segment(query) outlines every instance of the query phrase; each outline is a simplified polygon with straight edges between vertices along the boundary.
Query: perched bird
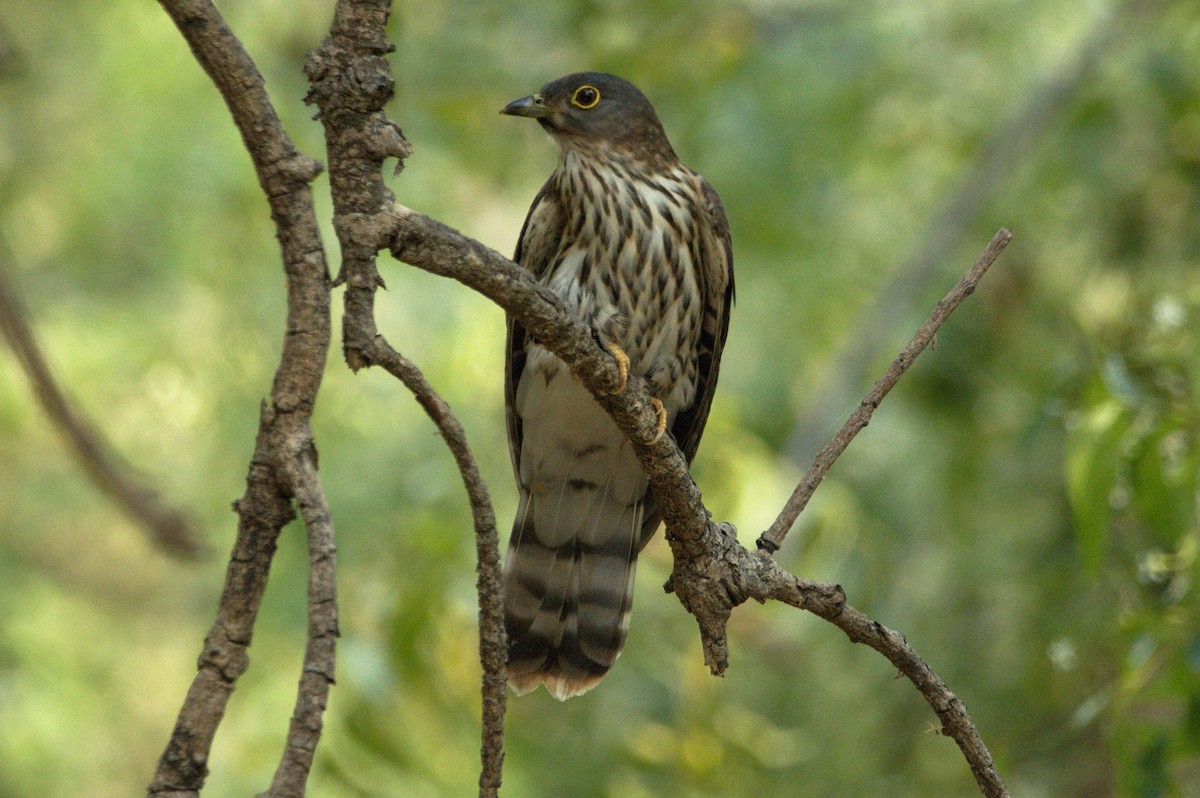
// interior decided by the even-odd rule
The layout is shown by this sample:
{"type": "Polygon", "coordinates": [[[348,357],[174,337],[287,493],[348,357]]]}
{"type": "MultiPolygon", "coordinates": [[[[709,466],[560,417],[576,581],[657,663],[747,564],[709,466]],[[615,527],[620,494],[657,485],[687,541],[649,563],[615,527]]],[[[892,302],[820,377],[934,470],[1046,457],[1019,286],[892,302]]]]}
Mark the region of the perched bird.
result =
{"type": "MultiPolygon", "coordinates": [[[[714,394],[734,290],[730,233],[722,203],[710,184],[679,161],[650,102],[633,84],[613,75],[585,71],[563,77],[504,107],[502,114],[535,118],[559,146],[558,165],[532,203],[513,258],[566,302],[593,329],[623,370],[645,379],[659,413],[659,434],[668,428],[690,463],[696,452],[714,394]]],[[[519,694],[543,684],[560,701],[591,689],[612,666],[623,646],[628,628],[637,555],[661,522],[648,483],[624,435],[559,358],[541,348],[511,315],[508,320],[505,392],[509,443],[521,496],[505,565],[505,614],[510,682],[519,694]]]]}

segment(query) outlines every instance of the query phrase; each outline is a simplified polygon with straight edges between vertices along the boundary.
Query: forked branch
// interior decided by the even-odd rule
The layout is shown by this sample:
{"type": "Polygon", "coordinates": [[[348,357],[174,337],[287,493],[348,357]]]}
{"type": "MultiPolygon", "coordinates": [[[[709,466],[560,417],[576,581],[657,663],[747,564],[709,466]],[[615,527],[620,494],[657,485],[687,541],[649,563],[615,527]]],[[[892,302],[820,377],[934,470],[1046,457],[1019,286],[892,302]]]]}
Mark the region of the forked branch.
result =
{"type": "MultiPolygon", "coordinates": [[[[618,379],[613,361],[591,333],[552,292],[537,284],[524,270],[501,255],[434,220],[397,205],[380,213],[348,216],[342,220],[347,236],[365,246],[388,247],[397,258],[429,272],[453,278],[488,297],[515,316],[540,344],[562,358],[628,437],[649,479],[663,513],[675,564],[669,586],[699,624],[707,664],[718,675],[728,666],[726,625],[733,608],[749,599],[778,600],[809,611],[842,628],[852,640],[879,650],[910,679],[941,719],[943,731],[957,742],[986,797],[1001,798],[1008,795],[988,752],[963,705],[898,633],[892,632],[847,606],[840,586],[811,583],[783,572],[766,550],[751,553],[738,542],[732,525],[713,522],[689,473],[686,462],[674,443],[653,443],[656,419],[642,382],[632,377],[624,393],[610,394],[618,379]]],[[[822,477],[885,395],[932,338],[952,310],[967,296],[1012,236],[1002,229],[953,292],[940,304],[926,324],[868,396],[869,409],[847,423],[847,432],[832,443],[819,471],[822,477]]],[[[820,479],[804,491],[810,496],[820,479]]]]}
{"type": "Polygon", "coordinates": [[[294,516],[293,501],[297,502],[307,529],[310,549],[309,640],[293,718],[281,762],[269,796],[303,795],[332,678],[337,627],[333,582],[333,538],[329,513],[315,467],[315,450],[309,421],[321,381],[330,339],[329,280],[309,183],[321,170],[320,164],[298,152],[284,131],[253,62],[210,0],[160,0],[227,104],[246,146],[275,221],[287,283],[287,320],[282,352],[269,400],[263,404],[245,495],[234,504],[240,520],[216,620],[206,639],[195,678],[149,788],[150,796],[197,796],[206,779],[209,751],[236,681],[248,666],[248,650],[279,533],[294,516]]]}
{"type": "Polygon", "coordinates": [[[502,780],[503,738],[507,693],[506,654],[502,609],[499,540],[493,507],[463,429],[449,408],[417,368],[378,334],[374,314],[374,299],[381,282],[375,260],[379,247],[361,239],[347,222],[391,203],[392,197],[382,179],[383,161],[394,156],[402,161],[412,151],[398,127],[384,116],[381,108],[391,98],[393,83],[385,56],[392,49],[384,34],[391,0],[340,1],[337,6],[330,36],[309,55],[305,70],[312,86],[307,101],[317,106],[325,129],[330,163],[331,190],[335,211],[334,223],[342,250],[342,266],[338,281],[345,283],[343,343],[347,363],[353,370],[378,365],[400,380],[413,394],[437,426],[460,471],[472,511],[475,530],[480,621],[479,637],[482,672],[482,735],[479,792],[481,798],[496,796],[502,780]]]}

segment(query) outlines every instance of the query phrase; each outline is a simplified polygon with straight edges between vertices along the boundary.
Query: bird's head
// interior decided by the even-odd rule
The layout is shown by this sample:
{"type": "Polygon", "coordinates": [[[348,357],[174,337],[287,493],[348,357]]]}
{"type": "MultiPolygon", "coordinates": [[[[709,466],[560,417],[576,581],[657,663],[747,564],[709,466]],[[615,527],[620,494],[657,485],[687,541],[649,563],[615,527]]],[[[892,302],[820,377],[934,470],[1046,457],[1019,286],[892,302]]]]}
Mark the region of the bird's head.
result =
{"type": "Polygon", "coordinates": [[[515,100],[501,110],[502,114],[535,118],[563,148],[592,148],[598,145],[611,145],[648,154],[659,153],[674,156],[654,108],[642,92],[630,82],[610,74],[595,72],[582,72],[565,76],[545,85],[538,93],[515,100]]]}

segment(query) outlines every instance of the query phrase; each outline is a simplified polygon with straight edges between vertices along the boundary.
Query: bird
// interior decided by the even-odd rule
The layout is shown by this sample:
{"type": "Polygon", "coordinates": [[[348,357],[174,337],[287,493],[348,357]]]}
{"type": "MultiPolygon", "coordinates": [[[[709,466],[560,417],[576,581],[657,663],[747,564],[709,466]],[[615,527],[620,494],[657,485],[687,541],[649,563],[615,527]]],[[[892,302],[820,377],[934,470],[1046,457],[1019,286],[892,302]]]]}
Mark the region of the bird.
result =
{"type": "MultiPolygon", "coordinates": [[[[620,370],[620,393],[630,373],[644,380],[659,416],[658,436],[669,430],[690,465],[709,415],[735,295],[729,222],[718,194],[705,179],[680,162],[649,99],[628,80],[602,72],[579,72],[562,77],[503,107],[501,114],[535,119],[558,146],[558,164],[533,201],[518,239],[514,261],[557,295],[612,354],[620,370]]],[[[562,360],[533,340],[515,317],[508,315],[505,367],[506,423],[519,500],[504,568],[504,614],[508,643],[507,678],[518,695],[543,686],[559,701],[589,691],[609,671],[623,648],[628,629],[638,555],[662,520],[630,442],[562,360]]]]}

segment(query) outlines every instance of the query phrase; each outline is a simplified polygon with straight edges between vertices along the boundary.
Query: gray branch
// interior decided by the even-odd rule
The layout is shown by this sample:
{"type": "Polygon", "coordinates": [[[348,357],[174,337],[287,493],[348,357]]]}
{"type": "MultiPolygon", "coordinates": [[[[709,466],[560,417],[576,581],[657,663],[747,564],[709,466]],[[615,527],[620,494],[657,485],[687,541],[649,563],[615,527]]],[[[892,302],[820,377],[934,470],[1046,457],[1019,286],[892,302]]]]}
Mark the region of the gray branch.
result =
{"type": "Polygon", "coordinates": [[[821,444],[821,440],[836,419],[840,404],[855,388],[876,353],[879,337],[894,330],[922,296],[939,278],[944,279],[941,266],[951,258],[956,247],[979,218],[988,200],[1028,152],[1032,151],[1094,73],[1097,65],[1105,63],[1129,32],[1131,17],[1149,18],[1158,3],[1138,2],[1122,2],[1113,10],[1096,13],[1099,18],[1057,70],[1035,84],[1021,102],[997,122],[968,165],[934,209],[911,254],[876,291],[874,301],[859,315],[872,323],[853,325],[837,356],[812,383],[814,389],[804,407],[796,415],[785,451],[795,459],[805,458],[821,444]]]}
{"type": "Polygon", "coordinates": [[[773,553],[778,551],[785,537],[832,465],[858,433],[867,426],[875,410],[915,360],[935,339],[937,331],[950,315],[975,289],[986,272],[995,261],[1011,239],[1011,232],[1002,228],[981,254],[974,265],[936,307],[902,352],[896,358],[887,371],[875,384],[832,440],[820,451],[774,523],[758,540],[758,547],[773,553]]]}

